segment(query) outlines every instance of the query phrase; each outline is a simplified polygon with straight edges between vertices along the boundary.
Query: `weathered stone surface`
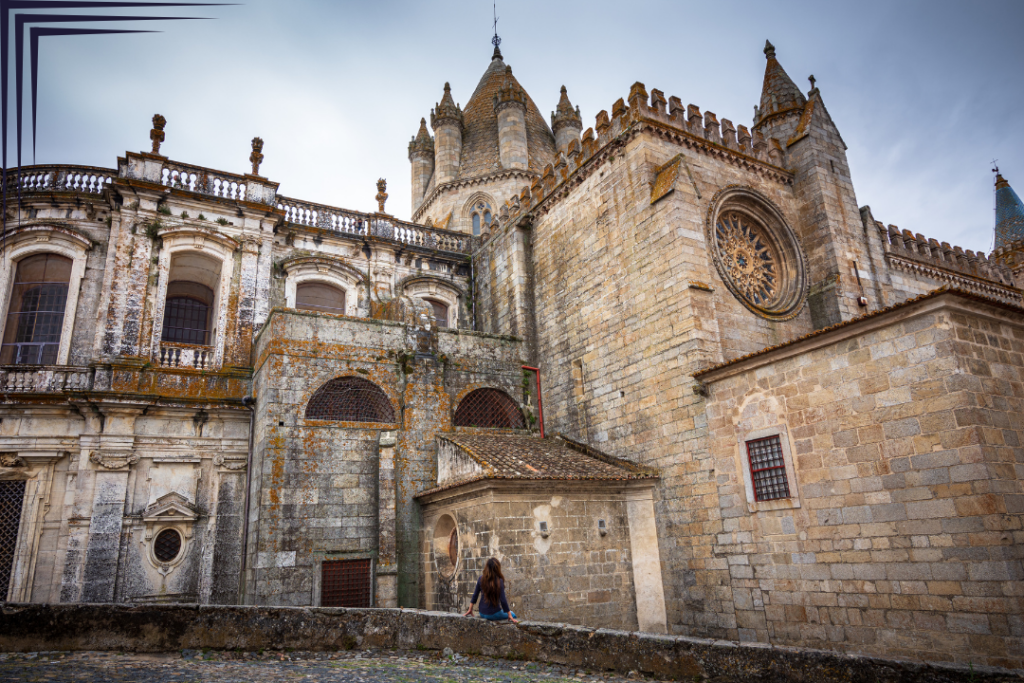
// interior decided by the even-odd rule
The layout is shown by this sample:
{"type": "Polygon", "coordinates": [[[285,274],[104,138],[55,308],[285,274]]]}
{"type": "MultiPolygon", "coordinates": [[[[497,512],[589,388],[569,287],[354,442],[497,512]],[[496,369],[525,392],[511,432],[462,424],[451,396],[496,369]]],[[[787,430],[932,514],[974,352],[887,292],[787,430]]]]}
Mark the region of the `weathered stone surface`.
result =
{"type": "Polygon", "coordinates": [[[985,667],[950,666],[842,655],[825,651],[743,644],[674,636],[663,636],[526,621],[517,627],[441,613],[412,610],[238,607],[95,605],[8,605],[0,609],[0,651],[76,650],[115,650],[131,652],[162,652],[189,649],[291,649],[312,651],[390,648],[444,650],[541,661],[599,670],[636,671],[671,680],[762,681],[817,681],[841,683],[863,681],[893,683],[975,681],[1007,682],[1024,680],[1019,674],[985,667]]]}

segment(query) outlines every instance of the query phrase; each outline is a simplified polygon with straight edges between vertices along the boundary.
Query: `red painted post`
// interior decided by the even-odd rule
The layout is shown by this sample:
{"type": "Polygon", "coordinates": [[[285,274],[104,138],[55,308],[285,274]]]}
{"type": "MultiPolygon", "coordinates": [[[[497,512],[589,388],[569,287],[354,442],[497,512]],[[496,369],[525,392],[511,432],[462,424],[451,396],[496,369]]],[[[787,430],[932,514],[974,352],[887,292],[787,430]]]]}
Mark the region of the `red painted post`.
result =
{"type": "Polygon", "coordinates": [[[540,432],[541,438],[544,438],[544,422],[541,391],[540,368],[522,365],[522,369],[535,372],[536,381],[536,388],[537,392],[538,408],[540,427],[540,432]]]}

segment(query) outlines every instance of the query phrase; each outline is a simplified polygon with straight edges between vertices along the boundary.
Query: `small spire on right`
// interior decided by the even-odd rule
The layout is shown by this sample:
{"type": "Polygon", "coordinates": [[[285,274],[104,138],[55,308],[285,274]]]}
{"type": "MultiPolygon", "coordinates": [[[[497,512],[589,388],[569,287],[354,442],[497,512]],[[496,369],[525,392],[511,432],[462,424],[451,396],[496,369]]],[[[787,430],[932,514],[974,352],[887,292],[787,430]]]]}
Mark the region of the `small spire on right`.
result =
{"type": "Polygon", "coordinates": [[[996,173],[995,183],[996,205],[995,243],[996,248],[1002,247],[1019,240],[1024,240],[1024,203],[996,167],[992,170],[996,173]]]}
{"type": "Polygon", "coordinates": [[[790,111],[799,111],[807,103],[804,95],[790,78],[776,58],[776,51],[771,42],[766,40],[764,51],[767,61],[760,103],[757,113],[758,118],[754,125],[759,123],[761,119],[773,114],[790,111]]]}

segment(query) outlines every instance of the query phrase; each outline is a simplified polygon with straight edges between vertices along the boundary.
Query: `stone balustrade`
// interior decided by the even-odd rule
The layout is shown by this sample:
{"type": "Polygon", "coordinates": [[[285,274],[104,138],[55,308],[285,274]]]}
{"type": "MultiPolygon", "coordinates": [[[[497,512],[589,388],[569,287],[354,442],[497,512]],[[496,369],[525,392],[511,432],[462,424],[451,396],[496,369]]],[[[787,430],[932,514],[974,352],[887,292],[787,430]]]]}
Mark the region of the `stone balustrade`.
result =
{"type": "Polygon", "coordinates": [[[157,350],[157,364],[162,368],[192,369],[201,371],[213,369],[213,347],[162,342],[157,350]]]}
{"type": "Polygon", "coordinates": [[[247,200],[247,189],[246,179],[242,176],[213,170],[202,167],[175,162],[167,162],[162,165],[160,183],[169,187],[231,200],[247,200]]]}
{"type": "Polygon", "coordinates": [[[93,370],[87,367],[63,366],[35,366],[11,365],[9,366],[0,366],[0,390],[6,393],[60,393],[66,391],[86,391],[92,389],[93,377],[93,370]]]}
{"type": "Polygon", "coordinates": [[[298,225],[308,226],[345,234],[364,236],[369,235],[429,249],[459,253],[468,253],[472,243],[468,235],[403,221],[381,214],[367,214],[286,197],[278,196],[278,208],[285,212],[286,221],[298,225]]]}
{"type": "Polygon", "coordinates": [[[107,169],[98,167],[69,165],[36,165],[25,166],[20,169],[8,169],[6,179],[8,197],[19,191],[24,194],[38,192],[74,192],[88,194],[99,194],[110,184],[117,173],[114,169],[107,169]]]}

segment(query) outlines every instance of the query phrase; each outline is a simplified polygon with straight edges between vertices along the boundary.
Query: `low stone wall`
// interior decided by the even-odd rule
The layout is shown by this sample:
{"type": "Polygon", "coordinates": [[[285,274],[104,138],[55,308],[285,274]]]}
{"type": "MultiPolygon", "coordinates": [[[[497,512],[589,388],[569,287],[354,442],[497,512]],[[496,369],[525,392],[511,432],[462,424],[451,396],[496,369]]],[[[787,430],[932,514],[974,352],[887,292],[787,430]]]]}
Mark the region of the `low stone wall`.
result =
{"type": "Polygon", "coordinates": [[[990,668],[915,663],[845,655],[823,651],[637,633],[545,623],[497,624],[445,613],[389,609],[366,609],[83,604],[73,605],[8,604],[0,608],[0,651],[114,650],[136,652],[164,652],[185,649],[290,649],[311,651],[384,648],[439,650],[448,647],[460,653],[542,661],[595,670],[638,671],[665,679],[726,682],[783,681],[826,683],[891,683],[971,681],[975,683],[1024,682],[1022,673],[990,668]]]}

